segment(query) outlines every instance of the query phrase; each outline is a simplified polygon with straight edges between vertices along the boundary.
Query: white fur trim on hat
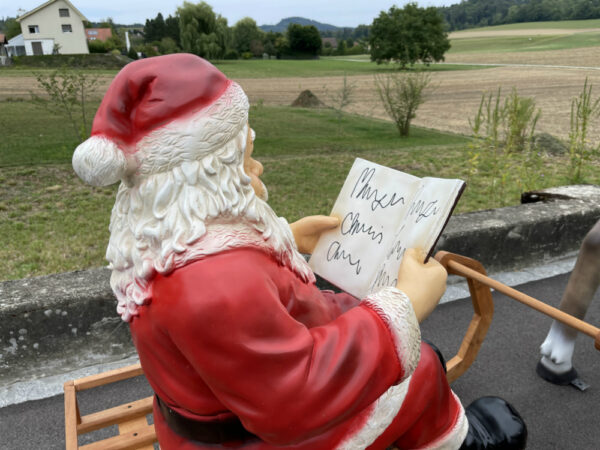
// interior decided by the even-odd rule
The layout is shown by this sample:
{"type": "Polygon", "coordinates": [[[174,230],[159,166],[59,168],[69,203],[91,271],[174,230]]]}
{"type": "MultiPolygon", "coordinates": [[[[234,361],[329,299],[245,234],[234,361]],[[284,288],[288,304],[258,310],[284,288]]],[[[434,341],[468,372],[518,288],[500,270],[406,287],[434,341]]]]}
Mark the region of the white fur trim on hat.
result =
{"type": "Polygon", "coordinates": [[[103,136],[92,136],[78,146],[73,155],[72,161],[73,167],[78,176],[87,183],[94,186],[106,186],[117,182],[126,176],[128,169],[128,162],[123,152],[114,142],[103,136]]]}

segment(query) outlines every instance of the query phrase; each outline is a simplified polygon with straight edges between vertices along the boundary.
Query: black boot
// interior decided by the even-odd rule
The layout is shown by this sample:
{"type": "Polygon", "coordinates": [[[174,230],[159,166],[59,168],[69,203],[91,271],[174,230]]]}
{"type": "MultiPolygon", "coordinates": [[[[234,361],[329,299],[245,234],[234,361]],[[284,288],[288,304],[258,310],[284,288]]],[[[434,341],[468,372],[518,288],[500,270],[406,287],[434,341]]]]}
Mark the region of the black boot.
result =
{"type": "Polygon", "coordinates": [[[495,450],[504,449],[517,450],[525,448],[527,436],[527,429],[523,420],[514,407],[499,397],[482,397],[471,403],[465,410],[469,425],[468,433],[462,445],[460,450],[495,450]]]}

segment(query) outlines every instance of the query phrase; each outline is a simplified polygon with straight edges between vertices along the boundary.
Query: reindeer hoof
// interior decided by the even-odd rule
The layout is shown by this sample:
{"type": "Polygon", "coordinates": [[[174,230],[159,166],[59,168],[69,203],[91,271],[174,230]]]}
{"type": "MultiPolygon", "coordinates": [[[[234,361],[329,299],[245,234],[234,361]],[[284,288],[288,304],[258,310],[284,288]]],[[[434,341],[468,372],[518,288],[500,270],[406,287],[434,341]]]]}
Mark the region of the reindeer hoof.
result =
{"type": "Polygon", "coordinates": [[[560,372],[553,371],[549,366],[548,368],[548,363],[544,363],[543,359],[538,363],[536,368],[536,372],[540,377],[549,382],[554,384],[561,385],[567,385],[572,384],[573,380],[577,379],[578,375],[576,371],[572,366],[569,370],[560,372]]]}

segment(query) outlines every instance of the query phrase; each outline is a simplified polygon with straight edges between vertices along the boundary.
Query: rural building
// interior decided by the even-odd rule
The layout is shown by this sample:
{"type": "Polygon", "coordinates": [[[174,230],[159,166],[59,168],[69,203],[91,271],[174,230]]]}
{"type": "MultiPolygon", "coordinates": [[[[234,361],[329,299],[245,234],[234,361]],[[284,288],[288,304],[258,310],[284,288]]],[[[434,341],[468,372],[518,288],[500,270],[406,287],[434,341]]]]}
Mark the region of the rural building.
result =
{"type": "Polygon", "coordinates": [[[336,49],[338,45],[338,43],[337,38],[333,37],[324,37],[326,38],[322,38],[323,47],[326,47],[325,43],[326,44],[327,43],[334,49],[336,49]]]}
{"type": "Polygon", "coordinates": [[[73,5],[69,0],[50,0],[36,8],[18,17],[16,21],[20,22],[26,55],[47,55],[55,53],[64,54],[80,54],[89,53],[83,21],[88,21],[73,5]]]}
{"type": "Polygon", "coordinates": [[[9,57],[18,56],[22,56],[26,55],[24,38],[22,33],[8,40],[6,47],[6,49],[9,57]]]}
{"type": "Polygon", "coordinates": [[[93,40],[105,41],[111,37],[112,37],[112,30],[109,28],[89,28],[85,30],[86,37],[88,41],[95,41],[93,40]]]}

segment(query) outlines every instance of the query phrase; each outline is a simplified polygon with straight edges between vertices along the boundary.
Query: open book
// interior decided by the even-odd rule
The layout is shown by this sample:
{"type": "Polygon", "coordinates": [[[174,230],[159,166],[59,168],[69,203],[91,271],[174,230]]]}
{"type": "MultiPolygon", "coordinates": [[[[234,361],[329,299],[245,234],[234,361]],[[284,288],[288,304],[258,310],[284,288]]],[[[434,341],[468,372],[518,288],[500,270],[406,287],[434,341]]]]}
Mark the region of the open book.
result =
{"type": "Polygon", "coordinates": [[[401,260],[407,248],[422,248],[429,257],[465,187],[465,183],[459,179],[420,178],[358,158],[357,157],[330,214],[341,218],[341,227],[322,234],[308,263],[314,272],[348,293],[360,298],[378,290],[382,287],[395,285],[401,260]]]}

